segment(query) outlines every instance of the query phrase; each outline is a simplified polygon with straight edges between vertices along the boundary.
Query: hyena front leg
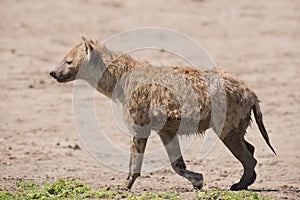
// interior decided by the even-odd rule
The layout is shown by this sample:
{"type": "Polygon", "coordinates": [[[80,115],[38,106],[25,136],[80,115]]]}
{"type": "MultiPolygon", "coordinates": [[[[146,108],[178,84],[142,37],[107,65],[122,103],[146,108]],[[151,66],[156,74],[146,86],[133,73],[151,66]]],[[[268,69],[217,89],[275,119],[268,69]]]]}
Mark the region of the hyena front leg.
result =
{"type": "Polygon", "coordinates": [[[130,158],[129,169],[129,175],[128,175],[126,187],[129,189],[131,188],[137,178],[138,177],[139,177],[141,173],[141,169],[144,155],[144,153],[147,141],[148,138],[141,138],[134,136],[136,137],[132,137],[130,152],[131,152],[130,158]]]}
{"type": "Polygon", "coordinates": [[[187,170],[181,152],[180,146],[176,132],[175,134],[170,132],[164,131],[163,130],[159,132],[159,135],[164,145],[169,157],[172,167],[176,173],[192,182],[192,184],[195,188],[200,189],[203,187],[203,178],[202,174],[197,173],[187,170]]]}

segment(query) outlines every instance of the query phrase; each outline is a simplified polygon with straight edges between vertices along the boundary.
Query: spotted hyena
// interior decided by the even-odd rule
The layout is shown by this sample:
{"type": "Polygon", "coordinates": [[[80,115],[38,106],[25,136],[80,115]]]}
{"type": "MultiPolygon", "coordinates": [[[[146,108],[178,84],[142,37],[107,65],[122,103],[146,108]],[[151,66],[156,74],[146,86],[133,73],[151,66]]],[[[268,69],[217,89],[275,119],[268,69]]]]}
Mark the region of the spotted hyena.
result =
{"type": "Polygon", "coordinates": [[[96,42],[82,38],[82,42],[74,47],[64,58],[56,70],[49,72],[51,76],[59,82],[64,83],[79,79],[86,80],[89,84],[108,97],[123,104],[124,118],[130,131],[132,132],[131,150],[127,188],[131,188],[136,179],[140,175],[146,143],[151,130],[157,131],[164,145],[169,157],[172,167],[177,174],[186,178],[197,188],[203,188],[203,175],[187,170],[182,155],[177,135],[203,134],[207,129],[212,128],[227,147],[243,165],[244,172],[239,182],[232,185],[230,190],[240,190],[245,189],[255,181],[256,177],[255,167],[257,162],[253,156],[255,148],[243,138],[251,121],[251,113],[252,111],[258,127],[265,141],[274,153],[275,152],[269,141],[268,135],[264,125],[257,95],[242,81],[228,73],[218,69],[197,69],[189,67],[165,66],[154,66],[147,62],[141,62],[125,54],[117,54],[96,42]],[[217,113],[222,112],[226,114],[223,120],[212,115],[214,107],[217,113]],[[197,100],[191,103],[191,91],[187,92],[187,85],[191,88],[197,100]],[[136,88],[137,80],[142,80],[142,84],[136,88]],[[181,126],[181,121],[186,121],[185,126],[181,126]],[[113,93],[117,87],[117,94],[113,93]],[[216,105],[212,105],[213,100],[216,105]]]}

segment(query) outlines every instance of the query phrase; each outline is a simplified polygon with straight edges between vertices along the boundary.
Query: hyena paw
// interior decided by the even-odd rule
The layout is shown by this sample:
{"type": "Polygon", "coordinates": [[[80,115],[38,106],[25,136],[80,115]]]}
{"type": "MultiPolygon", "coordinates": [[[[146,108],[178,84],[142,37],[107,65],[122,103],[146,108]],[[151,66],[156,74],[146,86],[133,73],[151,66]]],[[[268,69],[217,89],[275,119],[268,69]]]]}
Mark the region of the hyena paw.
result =
{"type": "Polygon", "coordinates": [[[127,177],[127,181],[125,185],[125,186],[127,189],[131,189],[133,184],[134,184],[134,183],[136,179],[136,177],[130,176],[127,177]]]}
{"type": "Polygon", "coordinates": [[[246,190],[248,189],[248,186],[246,185],[241,185],[238,183],[234,184],[233,184],[230,189],[231,190],[233,191],[246,190]]]}
{"type": "Polygon", "coordinates": [[[202,190],[203,184],[203,175],[201,174],[194,174],[194,175],[191,180],[193,187],[200,190],[201,188],[202,190]]]}

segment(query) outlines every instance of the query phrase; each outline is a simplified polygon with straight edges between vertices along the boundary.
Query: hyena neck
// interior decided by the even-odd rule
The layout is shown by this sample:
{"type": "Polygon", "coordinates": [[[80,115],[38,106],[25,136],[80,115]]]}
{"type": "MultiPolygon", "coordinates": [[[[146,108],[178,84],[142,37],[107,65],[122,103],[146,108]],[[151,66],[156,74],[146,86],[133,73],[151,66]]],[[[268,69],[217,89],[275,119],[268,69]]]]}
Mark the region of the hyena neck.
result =
{"type": "Polygon", "coordinates": [[[96,56],[97,58],[94,63],[95,69],[93,70],[97,76],[91,76],[88,82],[101,93],[111,98],[115,87],[120,78],[128,72],[145,62],[140,62],[134,59],[126,54],[119,54],[108,49],[104,46],[99,46],[96,50],[97,55],[96,56]]]}

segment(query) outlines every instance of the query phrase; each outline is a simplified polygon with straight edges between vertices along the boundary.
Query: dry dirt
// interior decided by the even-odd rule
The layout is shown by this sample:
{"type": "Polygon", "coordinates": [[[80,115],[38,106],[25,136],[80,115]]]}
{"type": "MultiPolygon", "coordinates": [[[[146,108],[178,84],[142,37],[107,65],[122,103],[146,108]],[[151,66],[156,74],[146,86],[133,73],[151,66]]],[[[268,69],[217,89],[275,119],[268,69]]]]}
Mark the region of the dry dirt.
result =
{"type": "MultiPolygon", "coordinates": [[[[255,156],[258,160],[257,171],[257,181],[248,189],[260,191],[264,194],[282,199],[298,199],[300,195],[300,145],[300,122],[300,78],[300,1],[294,0],[246,1],[190,0],[176,0],[171,2],[164,0],[143,1],[135,0],[128,1],[114,0],[110,1],[82,0],[51,0],[46,1],[28,0],[2,0],[0,8],[0,59],[1,63],[0,94],[1,99],[0,108],[0,183],[6,190],[13,190],[15,183],[22,180],[39,182],[54,181],[61,177],[73,178],[92,184],[95,188],[123,184],[127,174],[106,167],[91,156],[83,146],[76,131],[72,110],[73,84],[57,84],[48,74],[71,48],[80,41],[81,34],[102,41],[110,36],[129,29],[147,26],[155,26],[173,29],[188,35],[204,46],[218,66],[222,66],[244,80],[255,90],[262,100],[261,105],[266,125],[273,145],[278,155],[274,156],[265,143],[255,124],[248,130],[247,138],[256,148],[255,156]]],[[[206,158],[199,158],[197,145],[185,152],[188,168],[204,174],[205,184],[204,189],[229,189],[230,185],[238,180],[241,175],[241,166],[222,143],[218,142],[212,152],[206,158]]],[[[134,186],[133,190],[142,190],[157,191],[170,190],[177,191],[188,197],[195,195],[190,184],[168,168],[150,173],[144,173],[134,186]]],[[[110,136],[125,146],[129,144],[129,140],[117,139],[122,137],[112,117],[110,102],[105,96],[97,95],[97,109],[102,110],[98,117],[110,136]]],[[[167,64],[182,64],[167,53],[145,51],[144,56],[151,61],[167,64]]],[[[161,143],[153,142],[154,148],[160,147],[161,143]]]]}

